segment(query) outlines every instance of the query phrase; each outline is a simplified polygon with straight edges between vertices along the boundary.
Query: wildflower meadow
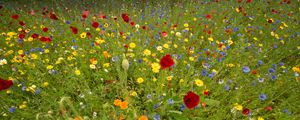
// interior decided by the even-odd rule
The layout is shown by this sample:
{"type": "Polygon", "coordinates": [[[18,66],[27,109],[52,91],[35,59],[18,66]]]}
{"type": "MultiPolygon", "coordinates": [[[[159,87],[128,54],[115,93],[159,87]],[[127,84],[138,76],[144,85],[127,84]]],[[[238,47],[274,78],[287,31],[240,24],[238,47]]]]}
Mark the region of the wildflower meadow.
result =
{"type": "Polygon", "coordinates": [[[0,120],[7,120],[300,120],[300,112],[300,0],[149,0],[0,0],[0,120]]]}

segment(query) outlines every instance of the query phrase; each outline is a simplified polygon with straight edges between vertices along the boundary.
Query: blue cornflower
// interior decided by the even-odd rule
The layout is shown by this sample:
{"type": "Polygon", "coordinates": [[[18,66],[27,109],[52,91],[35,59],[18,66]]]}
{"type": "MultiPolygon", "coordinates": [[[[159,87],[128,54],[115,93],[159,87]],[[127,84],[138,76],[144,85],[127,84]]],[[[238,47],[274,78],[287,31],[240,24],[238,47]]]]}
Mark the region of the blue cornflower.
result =
{"type": "Polygon", "coordinates": [[[266,95],[264,94],[260,94],[259,97],[260,100],[263,101],[267,99],[266,95]]]}
{"type": "Polygon", "coordinates": [[[274,73],[275,71],[275,69],[271,68],[270,67],[268,71],[270,72],[268,73],[274,73]]]}
{"type": "Polygon", "coordinates": [[[170,105],[174,104],[174,100],[170,98],[168,101],[169,106],[170,105]]]}
{"type": "Polygon", "coordinates": [[[183,111],[186,107],[183,103],[180,107],[180,111],[183,111]]]}
{"type": "Polygon", "coordinates": [[[224,90],[228,90],[226,91],[230,90],[230,87],[228,85],[224,85],[224,88],[223,86],[224,90]]]}
{"type": "Polygon", "coordinates": [[[16,110],[16,108],[12,106],[12,107],[9,108],[9,112],[12,113],[14,113],[16,110]]]}
{"type": "Polygon", "coordinates": [[[202,77],[203,76],[206,76],[208,73],[209,72],[205,69],[204,68],[201,72],[202,77]]]}
{"type": "Polygon", "coordinates": [[[246,73],[250,72],[250,68],[248,66],[244,66],[242,70],[243,70],[244,73],[246,73]]]}
{"type": "Polygon", "coordinates": [[[260,65],[264,64],[263,63],[262,59],[261,61],[260,59],[257,64],[260,65]]]}
{"type": "Polygon", "coordinates": [[[160,116],[161,115],[158,114],[154,115],[153,119],[156,120],[161,120],[160,117],[160,116]]]}
{"type": "Polygon", "coordinates": [[[152,98],[151,94],[148,94],[147,97],[147,99],[151,99],[152,98]]]}

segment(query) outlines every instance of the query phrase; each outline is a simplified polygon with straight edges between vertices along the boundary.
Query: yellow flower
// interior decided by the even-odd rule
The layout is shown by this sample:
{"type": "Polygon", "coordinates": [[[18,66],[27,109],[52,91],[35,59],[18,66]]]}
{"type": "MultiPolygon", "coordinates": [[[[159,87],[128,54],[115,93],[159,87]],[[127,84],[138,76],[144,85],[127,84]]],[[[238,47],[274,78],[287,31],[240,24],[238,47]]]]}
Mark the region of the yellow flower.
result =
{"type": "Polygon", "coordinates": [[[209,37],[208,39],[209,41],[213,41],[215,40],[211,37],[209,37]]]}
{"type": "Polygon", "coordinates": [[[18,53],[20,55],[24,53],[23,50],[19,50],[18,53]]]}
{"type": "Polygon", "coordinates": [[[226,67],[230,67],[231,68],[235,66],[234,64],[230,63],[226,65],[228,66],[226,67]]]}
{"type": "Polygon", "coordinates": [[[189,57],[189,59],[190,61],[194,61],[194,57],[189,57]]]}
{"type": "Polygon", "coordinates": [[[130,96],[135,96],[133,97],[137,96],[137,93],[134,91],[132,91],[130,94],[130,96]]]}
{"type": "Polygon", "coordinates": [[[172,79],[172,76],[168,76],[167,79],[169,81],[173,80],[172,79]]]}
{"type": "Polygon", "coordinates": [[[140,77],[137,79],[137,83],[141,84],[142,83],[144,82],[144,79],[140,77]]]}
{"type": "Polygon", "coordinates": [[[152,70],[154,73],[158,73],[160,68],[161,68],[160,64],[156,63],[153,63],[151,64],[152,70]]]}
{"type": "Polygon", "coordinates": [[[103,66],[104,68],[108,68],[110,65],[110,63],[104,63],[103,66]]]}
{"type": "Polygon", "coordinates": [[[45,49],[44,52],[45,53],[49,53],[49,49],[45,49]]]}
{"type": "Polygon", "coordinates": [[[196,85],[200,87],[204,85],[203,81],[199,79],[196,79],[195,82],[196,85]]]}
{"type": "Polygon", "coordinates": [[[243,109],[243,106],[238,104],[239,103],[235,103],[234,106],[235,109],[240,111],[241,110],[243,109]]]}
{"type": "Polygon", "coordinates": [[[42,85],[42,87],[46,88],[49,84],[48,82],[44,82],[42,85]]]}
{"type": "Polygon", "coordinates": [[[197,18],[194,17],[193,20],[196,21],[197,21],[197,18]]]}
{"type": "Polygon", "coordinates": [[[190,24],[186,23],[185,22],[184,27],[188,27],[189,25],[190,24]]]}
{"type": "Polygon", "coordinates": [[[133,49],[134,48],[136,47],[136,44],[132,42],[129,44],[129,47],[133,49]]]}
{"type": "Polygon", "coordinates": [[[151,51],[147,49],[145,49],[143,53],[145,53],[143,54],[147,56],[151,55],[151,51]]]}
{"type": "Polygon", "coordinates": [[[75,70],[75,75],[80,75],[81,74],[80,70],[75,70]]]}
{"type": "Polygon", "coordinates": [[[237,11],[235,12],[240,12],[240,9],[238,8],[234,9],[237,11]]]}
{"type": "Polygon", "coordinates": [[[163,47],[168,49],[169,47],[169,45],[168,44],[164,44],[163,47]]]}
{"type": "Polygon", "coordinates": [[[87,33],[84,32],[80,34],[81,39],[82,38],[86,38],[87,33]]]}
{"type": "Polygon", "coordinates": [[[295,72],[296,72],[300,73],[300,67],[294,67],[291,69],[295,72]]]}
{"type": "Polygon", "coordinates": [[[52,65],[48,65],[46,68],[49,70],[53,69],[53,66],[52,65]]]}
{"type": "Polygon", "coordinates": [[[264,118],[262,117],[258,117],[258,119],[256,120],[264,120],[264,118]]]}
{"type": "Polygon", "coordinates": [[[178,82],[183,83],[184,81],[184,79],[180,79],[180,81],[178,82]]]}
{"type": "Polygon", "coordinates": [[[108,23],[106,23],[105,22],[104,27],[108,27],[108,23]]]}

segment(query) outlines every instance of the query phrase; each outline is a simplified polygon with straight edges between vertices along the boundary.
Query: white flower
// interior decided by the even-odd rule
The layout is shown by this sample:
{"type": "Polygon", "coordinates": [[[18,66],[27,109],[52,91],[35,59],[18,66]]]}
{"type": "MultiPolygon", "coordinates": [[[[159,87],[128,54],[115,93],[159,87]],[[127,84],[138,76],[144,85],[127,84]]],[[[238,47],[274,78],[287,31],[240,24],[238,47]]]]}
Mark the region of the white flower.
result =
{"type": "Polygon", "coordinates": [[[0,64],[1,66],[7,64],[7,60],[6,59],[2,59],[1,61],[0,59],[0,64]]]}
{"type": "Polygon", "coordinates": [[[140,28],[139,24],[136,24],[135,26],[138,30],[140,28]]]}
{"type": "Polygon", "coordinates": [[[157,46],[157,50],[160,51],[163,49],[162,46],[157,46]]]}

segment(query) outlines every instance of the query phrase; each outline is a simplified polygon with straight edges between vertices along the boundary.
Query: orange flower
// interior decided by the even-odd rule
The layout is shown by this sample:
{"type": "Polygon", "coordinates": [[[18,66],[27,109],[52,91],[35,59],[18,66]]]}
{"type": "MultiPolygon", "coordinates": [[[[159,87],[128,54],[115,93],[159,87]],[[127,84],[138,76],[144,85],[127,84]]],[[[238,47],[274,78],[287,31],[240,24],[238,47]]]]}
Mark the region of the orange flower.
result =
{"type": "Polygon", "coordinates": [[[122,101],[118,99],[114,100],[114,105],[116,106],[120,106],[120,105],[122,101]]]}
{"type": "Polygon", "coordinates": [[[124,119],[122,114],[120,114],[119,120],[123,120],[124,119]]]}
{"type": "Polygon", "coordinates": [[[73,119],[76,120],[82,120],[84,119],[80,116],[77,116],[73,119]]]}
{"type": "Polygon", "coordinates": [[[111,56],[110,55],[107,51],[103,51],[103,55],[107,58],[111,56]]]}
{"type": "Polygon", "coordinates": [[[148,120],[148,117],[144,115],[140,116],[138,120],[148,120]]]}
{"type": "Polygon", "coordinates": [[[95,65],[96,63],[97,65],[97,61],[96,58],[91,58],[90,61],[90,63],[95,65]]]}
{"type": "Polygon", "coordinates": [[[124,101],[120,103],[120,108],[123,109],[127,109],[128,107],[128,102],[126,101],[124,101]]]}

